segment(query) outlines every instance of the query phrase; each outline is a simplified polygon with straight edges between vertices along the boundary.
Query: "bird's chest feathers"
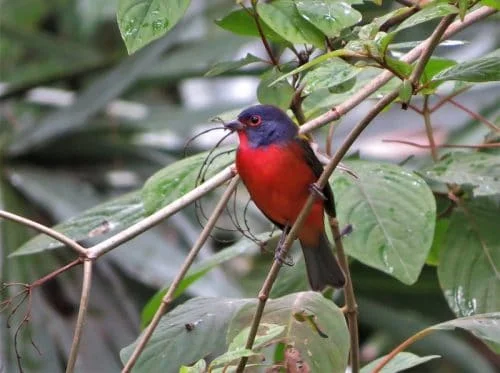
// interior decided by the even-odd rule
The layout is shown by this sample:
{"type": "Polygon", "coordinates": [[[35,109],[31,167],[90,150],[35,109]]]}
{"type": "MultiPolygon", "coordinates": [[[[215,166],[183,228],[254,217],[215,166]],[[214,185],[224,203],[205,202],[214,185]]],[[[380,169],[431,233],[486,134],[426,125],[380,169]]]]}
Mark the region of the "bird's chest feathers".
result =
{"type": "Polygon", "coordinates": [[[298,144],[294,142],[283,144],[276,144],[263,147],[252,148],[244,141],[240,141],[240,146],[237,153],[236,160],[237,169],[252,198],[258,207],[270,218],[282,224],[294,221],[309,193],[309,187],[316,179],[312,171],[302,155],[302,150],[298,144]]]}

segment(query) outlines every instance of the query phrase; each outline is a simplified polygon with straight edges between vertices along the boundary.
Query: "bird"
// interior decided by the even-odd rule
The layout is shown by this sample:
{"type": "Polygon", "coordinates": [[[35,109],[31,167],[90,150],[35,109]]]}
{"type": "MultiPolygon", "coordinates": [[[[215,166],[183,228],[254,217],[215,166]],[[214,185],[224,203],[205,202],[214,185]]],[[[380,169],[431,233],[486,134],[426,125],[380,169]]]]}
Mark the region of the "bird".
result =
{"type": "Polygon", "coordinates": [[[328,285],[339,289],[345,285],[345,275],[332,251],[325,231],[324,218],[325,211],[330,216],[335,217],[334,195],[329,184],[319,191],[315,183],[323,171],[323,166],[316,156],[307,139],[299,134],[298,127],[284,111],[272,105],[255,105],[245,109],[233,120],[224,124],[225,128],[237,133],[239,142],[236,152],[236,169],[253,202],[271,222],[286,233],[294,223],[310,194],[312,189],[316,188],[318,196],[314,202],[311,210],[297,236],[301,245],[311,289],[315,291],[323,291],[328,285]]]}

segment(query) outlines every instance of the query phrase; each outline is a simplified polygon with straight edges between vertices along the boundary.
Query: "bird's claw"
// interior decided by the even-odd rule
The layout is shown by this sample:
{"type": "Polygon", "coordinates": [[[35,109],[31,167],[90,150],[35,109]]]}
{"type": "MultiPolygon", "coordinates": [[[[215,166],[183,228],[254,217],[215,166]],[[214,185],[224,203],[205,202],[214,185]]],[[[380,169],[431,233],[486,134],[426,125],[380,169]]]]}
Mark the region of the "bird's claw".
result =
{"type": "Polygon", "coordinates": [[[318,198],[324,200],[328,199],[326,197],[320,188],[316,183],[312,183],[314,184],[310,184],[309,189],[310,192],[314,193],[314,195],[318,198]]]}
{"type": "Polygon", "coordinates": [[[274,259],[280,263],[289,266],[293,266],[294,264],[293,258],[289,255],[288,254],[284,256],[281,254],[283,254],[280,247],[278,247],[275,252],[275,256],[274,259]]]}

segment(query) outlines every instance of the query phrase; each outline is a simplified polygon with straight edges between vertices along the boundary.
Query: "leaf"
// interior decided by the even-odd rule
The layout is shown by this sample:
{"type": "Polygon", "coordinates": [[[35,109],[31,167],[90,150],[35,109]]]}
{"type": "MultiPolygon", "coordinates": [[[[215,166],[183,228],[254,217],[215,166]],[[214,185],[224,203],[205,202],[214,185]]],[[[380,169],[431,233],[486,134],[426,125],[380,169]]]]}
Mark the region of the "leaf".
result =
{"type": "Polygon", "coordinates": [[[210,77],[216,76],[221,74],[225,72],[235,70],[243,66],[253,63],[259,62],[263,62],[261,59],[249,53],[245,57],[236,61],[220,62],[213,66],[209,71],[205,73],[205,76],[210,77]]]}
{"type": "Polygon", "coordinates": [[[175,0],[171,1],[153,0],[119,0],[117,14],[117,19],[120,32],[130,55],[152,41],[159,38],[168,32],[182,17],[190,4],[190,0],[175,0]]]}
{"type": "MultiPolygon", "coordinates": [[[[210,271],[217,266],[237,257],[243,255],[252,255],[257,253],[258,249],[254,242],[246,238],[242,238],[234,244],[220,251],[213,255],[208,259],[201,263],[192,267],[180,283],[178,288],[174,295],[175,298],[184,293],[187,288],[210,271]]],[[[151,298],[143,309],[141,315],[141,324],[143,328],[150,323],[169,287],[160,290],[151,298]]],[[[267,242],[277,237],[277,234],[270,238],[268,233],[257,235],[257,238],[267,242]]]]}
{"type": "Polygon", "coordinates": [[[445,70],[451,66],[456,65],[456,61],[448,59],[436,57],[431,57],[426,65],[422,74],[420,78],[420,82],[424,85],[423,89],[418,92],[423,95],[427,95],[434,94],[438,86],[440,86],[444,81],[433,81],[432,78],[441,71],[445,70]]]}
{"type": "MultiPolygon", "coordinates": [[[[242,299],[220,298],[201,297],[191,299],[169,312],[161,319],[150,340],[137,362],[135,368],[138,372],[163,373],[177,373],[181,365],[186,365],[203,358],[208,355],[221,353],[227,348],[226,333],[233,316],[245,305],[255,304],[256,299],[242,299]]],[[[120,354],[122,362],[128,361],[136,345],[137,341],[123,349],[120,354]]]]}
{"type": "Polygon", "coordinates": [[[500,81],[500,56],[495,55],[493,56],[487,56],[474,60],[463,62],[450,67],[434,76],[433,81],[439,81],[454,80],[470,82],[479,82],[500,81]]]}
{"type": "Polygon", "coordinates": [[[467,330],[480,339],[485,342],[498,353],[500,352],[500,312],[495,312],[491,313],[481,314],[455,319],[432,326],[431,329],[440,330],[452,330],[456,328],[467,330]]]}
{"type": "Polygon", "coordinates": [[[257,89],[257,97],[260,103],[274,105],[284,110],[288,109],[292,101],[295,91],[288,81],[284,80],[273,84],[278,78],[282,76],[282,73],[275,68],[263,74],[261,78],[261,81],[257,89]]]}
{"type": "Polygon", "coordinates": [[[336,196],[338,214],[340,224],[353,224],[353,233],[345,238],[344,242],[347,253],[365,264],[387,273],[406,284],[413,284],[417,279],[424,264],[432,243],[436,214],[435,199],[426,183],[418,176],[396,165],[357,161],[348,164],[360,178],[356,180],[344,174],[336,174],[331,182],[336,196]]]}
{"type": "Polygon", "coordinates": [[[500,214],[500,199],[498,194],[492,198],[483,196],[464,201],[453,211],[439,256],[438,278],[447,301],[454,313],[459,316],[468,316],[480,313],[496,311],[500,310],[500,237],[498,227],[498,218],[500,214]]]}
{"type": "Polygon", "coordinates": [[[439,183],[456,184],[460,186],[472,185],[474,196],[482,196],[495,195],[500,193],[500,156],[481,153],[452,152],[447,154],[438,162],[420,172],[423,177],[430,181],[439,183]]]}
{"type": "MultiPolygon", "coordinates": [[[[380,373],[394,373],[403,371],[425,363],[429,361],[441,357],[438,355],[433,355],[422,357],[420,357],[412,353],[404,352],[400,352],[383,368],[380,371],[380,373]]],[[[371,362],[363,367],[360,371],[360,373],[369,373],[373,371],[377,366],[385,357],[381,357],[371,362]]]]}
{"type": "MultiPolygon", "coordinates": [[[[274,340],[279,336],[285,331],[285,326],[281,325],[262,323],[260,323],[258,331],[253,346],[253,350],[257,350],[274,340]]],[[[250,331],[250,327],[247,327],[240,332],[232,341],[229,346],[229,351],[241,349],[245,347],[248,336],[250,331]]]]}
{"type": "Polygon", "coordinates": [[[450,14],[458,13],[458,9],[454,6],[447,3],[439,2],[434,2],[424,8],[405,20],[396,28],[396,32],[406,29],[431,20],[436,18],[440,18],[450,14]]]}
{"type": "Polygon", "coordinates": [[[204,177],[209,178],[226,166],[230,164],[234,161],[234,153],[233,155],[230,148],[219,148],[209,158],[215,160],[208,165],[209,159],[207,159],[209,152],[206,152],[189,157],[173,163],[156,173],[147,180],[142,190],[142,199],[144,204],[145,212],[149,215],[170,203],[195,188],[197,179],[201,168],[206,166],[208,169],[204,177]]]}
{"type": "Polygon", "coordinates": [[[201,359],[193,365],[191,366],[181,366],[179,370],[179,373],[205,373],[206,371],[206,363],[204,359],[201,359]]]}
{"type": "Polygon", "coordinates": [[[356,24],[361,21],[362,17],[361,13],[351,7],[348,2],[340,2],[335,0],[317,1],[309,1],[299,0],[295,2],[298,12],[308,21],[314,26],[323,32],[326,36],[331,38],[339,36],[341,31],[356,24]]]}
{"type": "Polygon", "coordinates": [[[482,0],[479,2],[483,5],[485,5],[493,8],[497,10],[500,10],[500,0],[482,0]]]}
{"type": "MultiPolygon", "coordinates": [[[[260,37],[260,35],[254,19],[246,10],[242,9],[231,12],[223,18],[215,21],[217,25],[226,30],[234,33],[240,35],[260,37]]],[[[261,19],[260,22],[263,33],[267,39],[282,44],[288,44],[288,42],[275,32],[261,19]]]]}
{"type": "Polygon", "coordinates": [[[413,87],[410,81],[406,79],[402,82],[402,84],[399,93],[399,100],[404,103],[408,104],[413,94],[413,87]]]}
{"type": "Polygon", "coordinates": [[[443,245],[443,242],[447,232],[449,225],[449,219],[439,219],[436,221],[435,232],[433,242],[428,256],[426,260],[426,265],[439,266],[439,254],[443,245]]]}
{"type": "MultiPolygon", "coordinates": [[[[144,210],[139,190],[122,196],[105,203],[92,208],[86,211],[81,214],[53,227],[57,231],[64,234],[77,241],[94,237],[98,235],[110,233],[114,231],[121,230],[133,224],[144,217],[144,210]]],[[[47,236],[40,234],[26,243],[10,255],[16,256],[32,254],[61,247],[61,243],[47,236]]]]}
{"type": "MultiPolygon", "coordinates": [[[[349,346],[349,338],[346,323],[341,311],[333,302],[326,299],[319,293],[313,292],[301,292],[287,295],[281,298],[270,300],[266,305],[262,321],[264,323],[279,325],[284,325],[286,328],[284,336],[287,344],[292,345],[300,352],[304,362],[316,372],[332,372],[336,373],[345,372],[347,365],[349,346]],[[299,321],[297,314],[306,315],[309,321],[299,321]]],[[[234,317],[227,334],[229,341],[244,328],[250,325],[255,309],[254,303],[243,306],[234,317]]]]}
{"type": "Polygon", "coordinates": [[[33,151],[49,141],[80,129],[87,124],[86,120],[107,104],[112,99],[119,95],[137,79],[147,68],[153,64],[164,51],[171,47],[175,40],[175,34],[170,37],[164,38],[153,43],[136,54],[125,59],[118,65],[91,83],[79,96],[71,106],[49,113],[37,124],[33,128],[29,128],[21,133],[14,140],[8,150],[11,155],[18,155],[28,151],[33,151]]]}
{"type": "Polygon", "coordinates": [[[321,32],[303,18],[301,16],[292,0],[277,0],[270,3],[257,3],[257,11],[259,15],[269,27],[282,37],[288,41],[295,44],[311,44],[318,48],[323,49],[325,41],[321,32]]]}
{"type": "Polygon", "coordinates": [[[309,94],[314,91],[319,89],[335,87],[355,77],[355,76],[362,70],[353,66],[339,58],[332,58],[332,59],[322,64],[318,67],[305,75],[303,82],[305,84],[304,93],[309,94]]]}
{"type": "Polygon", "coordinates": [[[469,0],[458,0],[459,14],[460,20],[463,22],[465,16],[468,8],[469,2],[469,0]]]}

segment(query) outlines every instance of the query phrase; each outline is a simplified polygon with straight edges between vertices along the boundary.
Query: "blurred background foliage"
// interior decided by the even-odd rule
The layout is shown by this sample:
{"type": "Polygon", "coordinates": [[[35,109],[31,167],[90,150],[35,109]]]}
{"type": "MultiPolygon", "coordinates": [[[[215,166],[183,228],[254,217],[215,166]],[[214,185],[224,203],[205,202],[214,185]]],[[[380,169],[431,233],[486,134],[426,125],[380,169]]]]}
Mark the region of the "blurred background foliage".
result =
{"type": "MultiPolygon", "coordinates": [[[[211,125],[210,117],[238,110],[256,101],[257,88],[265,66],[259,63],[238,71],[227,71],[216,77],[204,76],[216,62],[242,58],[249,52],[265,60],[266,55],[259,40],[226,32],[213,22],[227,14],[235,1],[193,1],[184,20],[172,32],[130,56],[126,52],[116,21],[117,0],[0,0],[0,207],[51,226],[113,198],[141,188],[149,175],[183,157],[185,140],[211,125]]],[[[188,207],[158,227],[115,249],[96,263],[88,321],[83,338],[78,366],[80,372],[114,372],[120,370],[119,350],[134,340],[140,331],[140,314],[150,297],[171,281],[200,230],[194,207],[188,207]]],[[[353,261],[352,274],[360,308],[361,348],[363,363],[380,356],[414,332],[432,324],[455,317],[442,295],[435,267],[426,265],[417,283],[409,287],[380,272],[353,261]]],[[[14,340],[18,344],[25,372],[63,372],[78,308],[82,268],[74,268],[34,292],[30,323],[14,338],[26,308],[7,321],[8,314],[0,315],[0,371],[15,371],[14,340]]],[[[423,165],[430,161],[428,150],[381,143],[381,139],[407,139],[421,143],[426,141],[421,116],[395,107],[377,118],[352,149],[353,156],[401,162],[413,157],[406,165],[423,165]]],[[[179,303],[193,296],[218,296],[253,297],[263,281],[272,256],[247,243],[241,254],[223,265],[202,267],[201,276],[179,299],[179,303]]],[[[453,372],[492,372],[500,370],[499,358],[472,337],[455,333],[432,336],[412,348],[415,352],[445,356],[427,364],[420,371],[453,372]]],[[[70,261],[73,256],[64,248],[28,256],[6,258],[35,233],[20,225],[1,220],[0,255],[1,281],[29,283],[70,261]]],[[[488,128],[455,106],[445,105],[432,115],[440,142],[477,143],[488,133],[488,128]]],[[[465,30],[454,38],[468,42],[437,49],[440,56],[463,61],[481,56],[499,47],[498,16],[465,30]]],[[[497,83],[474,87],[456,99],[467,108],[489,118],[498,118],[500,97],[497,83]]],[[[308,289],[300,260],[294,268],[284,268],[274,291],[275,296],[308,289]]],[[[231,231],[217,230],[198,260],[202,262],[240,236],[231,231]]],[[[369,102],[350,112],[335,131],[334,148],[370,106],[369,102]]],[[[393,1],[384,1],[381,7],[368,3],[354,5],[363,15],[363,24],[395,7],[393,1]]],[[[429,22],[398,34],[398,41],[423,40],[437,23],[429,22]]],[[[209,149],[222,135],[213,131],[190,144],[189,154],[209,149]]],[[[248,218],[255,233],[271,229],[252,207],[248,218]]],[[[205,209],[210,212],[215,194],[202,200],[205,209]]],[[[231,228],[231,221],[226,215],[220,225],[231,228]]],[[[138,201],[133,193],[127,204],[128,208],[138,201]]],[[[240,191],[239,205],[245,206],[244,191],[240,191]]],[[[438,201],[438,212],[446,207],[446,201],[438,201]]],[[[325,135],[324,129],[316,134],[318,141],[325,135]]]]}

